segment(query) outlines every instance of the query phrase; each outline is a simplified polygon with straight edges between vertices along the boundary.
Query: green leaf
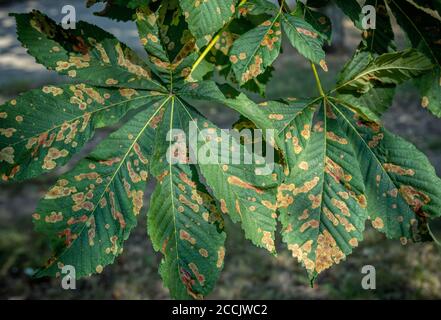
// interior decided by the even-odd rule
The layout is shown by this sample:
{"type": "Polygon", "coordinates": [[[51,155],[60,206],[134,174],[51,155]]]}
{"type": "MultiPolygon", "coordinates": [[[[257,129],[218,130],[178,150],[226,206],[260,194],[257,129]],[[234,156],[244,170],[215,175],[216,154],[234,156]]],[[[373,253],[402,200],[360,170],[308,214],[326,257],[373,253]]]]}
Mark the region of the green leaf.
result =
{"type": "Polygon", "coordinates": [[[152,11],[148,9],[143,11],[138,11],[136,20],[141,44],[143,45],[149,56],[150,61],[154,57],[160,61],[166,62],[170,63],[171,59],[170,59],[168,51],[161,40],[161,36],[160,27],[158,24],[158,19],[160,19],[159,13],[152,12],[152,11]]]}
{"type": "Polygon", "coordinates": [[[183,113],[175,98],[171,98],[166,107],[160,127],[157,131],[157,141],[163,144],[167,139],[166,148],[158,147],[155,153],[156,166],[153,170],[157,176],[158,184],[152,197],[151,204],[148,214],[148,231],[156,251],[160,250],[164,256],[161,265],[160,270],[165,286],[169,288],[172,297],[178,299],[196,298],[201,299],[212,290],[221,270],[225,253],[224,243],[226,234],[222,231],[223,221],[213,200],[199,180],[195,165],[185,164],[172,164],[170,160],[174,158],[174,135],[168,130],[175,129],[185,130],[184,125],[188,124],[186,113],[183,113]]]}
{"type": "MultiPolygon", "coordinates": [[[[387,53],[370,60],[370,62],[362,68],[357,67],[352,69],[346,68],[339,81],[335,90],[341,93],[350,93],[363,94],[375,87],[382,86],[387,86],[400,84],[408,80],[419,76],[432,69],[432,64],[424,55],[414,50],[400,51],[402,52],[387,53]]],[[[363,61],[359,61],[356,56],[358,63],[363,64],[363,61]]]]}
{"type": "Polygon", "coordinates": [[[426,225],[429,218],[439,217],[441,210],[441,182],[425,156],[409,143],[389,133],[378,124],[364,120],[333,98],[320,98],[310,101],[271,101],[256,105],[242,95],[229,105],[263,129],[273,128],[279,133],[275,140],[285,159],[285,178],[278,191],[277,205],[282,226],[282,236],[292,253],[307,269],[310,277],[314,279],[319,273],[344,259],[363,238],[365,219],[371,219],[374,226],[391,238],[400,239],[403,244],[410,240],[421,241],[421,231],[426,225]],[[314,117],[318,102],[322,102],[318,112],[314,117]]]}
{"type": "Polygon", "coordinates": [[[304,264],[313,279],[318,273],[339,261],[352,251],[350,243],[354,244],[362,239],[362,233],[367,215],[365,211],[365,200],[362,196],[364,189],[353,151],[349,146],[340,144],[339,129],[335,122],[325,125],[323,104],[314,125],[313,120],[314,112],[317,108],[318,99],[310,101],[266,102],[254,107],[251,103],[245,105],[244,100],[237,104],[238,110],[253,121],[260,128],[274,128],[278,134],[276,142],[284,154],[286,163],[285,178],[278,191],[277,204],[283,229],[282,236],[295,257],[304,264]],[[333,134],[327,134],[327,129],[332,129],[333,134]],[[340,197],[345,197],[348,192],[348,198],[342,201],[340,197]],[[340,170],[344,164],[346,173],[340,170]],[[349,197],[349,189],[354,197],[349,197]],[[340,235],[337,239],[336,234],[340,235]]]}
{"type": "Polygon", "coordinates": [[[366,47],[369,51],[380,54],[385,53],[391,51],[395,49],[394,40],[394,34],[391,23],[389,14],[386,5],[385,0],[368,0],[364,5],[371,5],[375,8],[376,18],[376,24],[375,29],[368,29],[363,32],[363,40],[366,47]]]}
{"type": "Polygon", "coordinates": [[[232,64],[232,69],[238,81],[241,85],[265,72],[266,68],[272,64],[278,56],[280,52],[282,38],[280,22],[280,13],[270,19],[266,20],[257,27],[247,32],[234,42],[233,46],[230,53],[230,60],[232,64]]]}
{"type": "Polygon", "coordinates": [[[156,12],[148,10],[139,10],[137,14],[137,22],[138,30],[142,43],[148,54],[152,71],[160,77],[164,83],[169,84],[169,89],[180,86],[189,77],[193,63],[197,60],[195,39],[188,30],[188,26],[178,7],[171,2],[166,2],[160,6],[156,12]],[[164,25],[168,26],[165,29],[164,25]]]}
{"type": "Polygon", "coordinates": [[[222,243],[224,236],[213,236],[214,226],[207,222],[222,221],[212,206],[212,201],[205,201],[207,195],[197,196],[200,192],[206,194],[196,174],[194,162],[188,156],[193,155],[197,157],[197,166],[211,190],[218,200],[221,212],[229,215],[235,222],[240,221],[247,238],[251,239],[256,245],[274,252],[274,233],[276,224],[275,213],[275,193],[265,189],[276,186],[272,176],[256,177],[256,166],[231,163],[229,157],[219,153],[220,140],[212,138],[208,143],[208,135],[215,135],[223,141],[231,139],[228,134],[222,135],[221,130],[208,121],[183,99],[188,98],[192,99],[213,96],[210,100],[221,101],[225,99],[213,84],[208,83],[202,86],[198,94],[199,84],[190,84],[177,92],[167,105],[157,131],[152,172],[160,183],[155,192],[149,214],[149,232],[158,251],[166,240],[171,251],[166,251],[160,272],[173,297],[182,298],[201,298],[210,291],[218,275],[215,271],[221,268],[224,251],[222,243]],[[200,249],[206,249],[212,258],[208,260],[200,257],[200,249]],[[204,158],[207,153],[218,157],[213,160],[204,158]],[[188,144],[181,139],[188,136],[188,144]],[[190,132],[190,126],[194,126],[195,132],[190,132]],[[199,282],[201,274],[206,281],[199,282]],[[164,212],[168,213],[164,219],[164,212]]]}
{"type": "Polygon", "coordinates": [[[321,107],[314,125],[312,121],[312,113],[297,120],[302,125],[285,133],[286,139],[291,141],[294,146],[293,152],[288,153],[287,157],[295,157],[296,160],[284,182],[279,186],[278,201],[283,239],[294,257],[305,266],[311,278],[346,258],[363,238],[364,227],[367,216],[363,182],[353,149],[345,138],[336,120],[331,116],[332,111],[326,102],[321,107]],[[311,133],[297,129],[302,127],[313,128],[311,133]]]}
{"type": "Polygon", "coordinates": [[[75,153],[79,152],[86,142],[92,138],[96,129],[116,123],[131,109],[135,109],[158,100],[161,93],[130,89],[108,89],[92,87],[85,84],[71,84],[73,85],[48,86],[30,91],[5,104],[0,107],[1,126],[0,131],[0,171],[3,180],[21,181],[50,171],[66,163],[75,153]]]}
{"type": "MultiPolygon", "coordinates": [[[[341,93],[336,96],[343,103],[362,114],[368,119],[379,122],[382,114],[391,106],[395,93],[394,85],[387,85],[383,87],[376,86],[364,94],[360,94],[356,92],[346,93],[341,93]]],[[[357,50],[351,60],[344,66],[338,78],[340,83],[344,83],[365,70],[374,59],[374,57],[370,52],[362,50],[357,50]]]]}
{"type": "MultiPolygon", "coordinates": [[[[232,72],[232,63],[230,60],[231,49],[236,39],[240,38],[242,35],[260,25],[265,18],[265,16],[258,16],[246,15],[244,13],[238,18],[233,20],[218,34],[218,38],[215,44],[205,58],[205,61],[214,65],[220,75],[224,77],[227,81],[231,81],[233,83],[237,83],[234,72],[232,72]]],[[[260,85],[255,81],[250,80],[247,85],[251,85],[255,88],[260,85]]],[[[263,81],[265,76],[260,74],[259,78],[263,81]]],[[[239,11],[244,12],[245,8],[240,7],[239,11]]],[[[244,7],[250,2],[245,2],[244,7]]],[[[194,71],[191,78],[193,78],[194,71]]],[[[267,72],[268,69],[264,71],[267,72]]]]}
{"type": "MultiPolygon", "coordinates": [[[[192,83],[188,83],[184,86],[178,90],[179,96],[186,99],[190,99],[206,101],[211,101],[219,103],[224,104],[229,101],[226,97],[224,93],[220,90],[216,82],[212,81],[202,81],[204,82],[192,83]]],[[[231,89],[231,87],[228,88],[231,89]]]]}
{"type": "Polygon", "coordinates": [[[158,10],[154,13],[146,9],[137,11],[137,21],[138,29],[141,40],[148,54],[152,71],[156,74],[166,83],[169,90],[180,88],[187,82],[192,82],[209,77],[212,73],[214,66],[205,60],[201,62],[195,72],[192,72],[194,64],[198,58],[196,40],[189,31],[187,23],[182,15],[180,9],[175,2],[165,2],[159,6],[158,10]]]}
{"type": "Polygon", "coordinates": [[[179,0],[180,5],[188,23],[190,30],[197,39],[199,39],[207,37],[208,42],[213,34],[222,28],[230,19],[236,11],[236,0],[206,0],[202,1],[184,0],[179,0]]]}
{"type": "Polygon", "coordinates": [[[423,96],[421,100],[421,106],[428,109],[436,116],[441,118],[441,103],[440,105],[441,97],[441,67],[437,67],[432,69],[432,70],[415,81],[418,88],[423,96]]]}
{"type": "Polygon", "coordinates": [[[305,5],[301,2],[298,2],[295,10],[294,15],[302,18],[314,28],[319,34],[322,39],[327,41],[330,45],[332,36],[332,29],[331,20],[325,15],[317,11],[312,10],[311,8],[305,5]]]}
{"type": "Polygon", "coordinates": [[[271,79],[274,71],[275,69],[271,66],[269,66],[265,71],[264,73],[250,80],[243,85],[242,88],[247,90],[258,94],[263,97],[265,97],[266,93],[266,89],[267,85],[271,79]]]}
{"type": "Polygon", "coordinates": [[[44,268],[37,272],[37,276],[57,275],[64,265],[71,265],[75,267],[77,277],[101,272],[105,266],[113,262],[116,256],[122,252],[122,245],[134,227],[143,204],[143,195],[149,173],[149,167],[153,151],[154,121],[163,105],[156,104],[138,114],[121,128],[106,139],[87,158],[83,160],[70,172],[62,176],[40,202],[33,217],[37,231],[44,234],[51,240],[54,252],[53,256],[44,268]]]}
{"type": "Polygon", "coordinates": [[[132,50],[117,40],[114,36],[95,26],[84,22],[78,22],[75,30],[66,30],[38,11],[34,11],[28,14],[14,14],[17,21],[17,31],[18,37],[24,47],[28,49],[28,53],[35,57],[38,62],[49,69],[93,85],[138,88],[156,90],[163,90],[162,86],[157,81],[153,79],[150,70],[132,50]]]}
{"type": "MultiPolygon", "coordinates": [[[[264,248],[270,252],[275,253],[275,242],[276,218],[275,189],[276,183],[279,177],[277,171],[264,170],[266,168],[257,168],[253,165],[241,164],[234,164],[239,162],[240,158],[235,158],[233,153],[230,164],[228,155],[222,154],[220,164],[200,164],[200,169],[209,186],[213,191],[214,196],[219,200],[221,209],[224,214],[228,214],[234,222],[240,222],[246,238],[252,241],[254,245],[264,248]],[[260,175],[265,171],[272,175],[260,175]]],[[[208,129],[214,128],[216,131],[213,136],[225,138],[219,130],[208,122],[208,129]]],[[[245,149],[237,140],[232,145],[237,149],[245,149]]],[[[199,130],[203,130],[203,122],[197,125],[199,130]]],[[[247,152],[244,150],[244,157],[247,157],[247,152]]]]}
{"type": "Polygon", "coordinates": [[[232,46],[235,40],[240,35],[230,30],[234,28],[232,26],[236,20],[234,20],[227,30],[219,34],[219,39],[214,46],[207,55],[206,59],[209,63],[213,63],[221,68],[227,69],[225,68],[231,69],[229,66],[230,61],[229,60],[229,54],[232,46]]]}
{"type": "Polygon", "coordinates": [[[374,227],[385,233],[388,238],[399,239],[405,245],[409,239],[417,242],[421,240],[418,230],[419,224],[424,223],[427,219],[441,216],[441,181],[426,156],[410,143],[386,130],[378,124],[361,119],[356,115],[338,104],[333,104],[340,125],[355,150],[366,187],[366,193],[370,218],[374,227]]]}
{"type": "Polygon", "coordinates": [[[337,95],[337,97],[341,103],[360,114],[365,118],[377,122],[381,122],[381,117],[388,109],[392,104],[395,94],[395,89],[386,87],[387,88],[375,88],[364,94],[359,96],[355,96],[351,94],[341,94],[337,95]]]}
{"type": "Polygon", "coordinates": [[[270,129],[274,129],[277,133],[275,137],[275,147],[282,151],[285,155],[285,161],[289,166],[291,159],[286,156],[287,150],[292,150],[296,147],[291,143],[286,144],[286,143],[283,133],[288,128],[293,128],[298,126],[301,130],[305,130],[305,135],[311,129],[307,126],[305,127],[301,124],[296,123],[295,120],[308,108],[312,108],[312,112],[314,109],[314,104],[318,99],[305,101],[292,98],[285,101],[277,101],[263,102],[257,105],[251,100],[242,94],[234,99],[229,99],[226,103],[229,107],[237,111],[242,115],[253,122],[259,128],[265,130],[270,129]]]}
{"type": "Polygon", "coordinates": [[[325,53],[323,49],[323,39],[314,27],[301,18],[293,16],[289,14],[282,14],[282,21],[283,27],[291,44],[296,48],[301,55],[315,63],[320,65],[324,71],[328,71],[325,59],[325,53]]]}
{"type": "MultiPolygon", "coordinates": [[[[69,264],[75,266],[78,277],[100,271],[121,252],[123,243],[136,223],[135,216],[140,212],[142,195],[148,175],[154,174],[159,182],[153,198],[149,214],[149,231],[156,249],[166,248],[161,273],[174,298],[201,298],[211,291],[219,274],[225,253],[223,243],[225,236],[222,230],[222,218],[217,212],[216,204],[199,180],[196,171],[197,167],[206,175],[205,179],[213,190],[228,199],[233,198],[241,201],[239,209],[243,217],[233,210],[230,215],[236,222],[239,217],[248,237],[261,247],[274,251],[275,211],[275,193],[265,189],[275,186],[275,176],[256,178],[254,165],[247,168],[249,184],[241,184],[246,181],[240,165],[231,165],[231,173],[224,173],[225,165],[207,165],[177,164],[170,166],[166,158],[170,145],[164,144],[169,127],[187,130],[186,124],[191,120],[197,121],[197,128],[215,128],[179,96],[224,102],[226,98],[211,81],[199,84],[189,84],[174,95],[160,95],[152,99],[139,96],[140,102],[154,104],[143,111],[99,145],[93,153],[79,163],[73,171],[61,177],[41,202],[34,216],[38,230],[46,234],[54,245],[54,256],[37,275],[42,276],[58,274],[63,265],[69,264]],[[163,225],[164,219],[171,219],[176,212],[180,213],[174,223],[184,231],[178,234],[163,225]],[[177,199],[172,208],[164,209],[170,202],[164,202],[167,193],[168,199],[177,199]],[[165,238],[177,240],[169,242],[171,247],[163,247],[165,238]],[[177,261],[172,258],[177,249],[182,253],[177,261]],[[261,216],[262,221],[254,221],[254,215],[261,216]],[[193,238],[197,239],[199,245],[192,245],[193,238]],[[182,206],[187,215],[182,217],[182,206]]],[[[230,210],[222,199],[218,206],[223,210],[230,210]]],[[[134,89],[126,89],[135,94],[134,89]]],[[[201,141],[199,147],[205,144],[201,141]]]]}
{"type": "MultiPolygon", "coordinates": [[[[235,77],[241,86],[264,73],[272,64],[280,54],[282,37],[281,23],[291,43],[302,55],[316,63],[321,65],[324,70],[327,70],[325,59],[325,54],[322,48],[323,44],[323,39],[315,29],[302,18],[287,14],[282,12],[282,8],[275,12],[269,11],[274,14],[268,18],[264,18],[257,27],[253,28],[240,36],[233,44],[230,53],[230,60],[235,77]]],[[[245,14],[250,9],[259,13],[262,8],[258,6],[260,2],[255,3],[250,3],[248,8],[245,4],[243,9],[245,14]]]]}
{"type": "Polygon", "coordinates": [[[55,255],[37,275],[41,276],[57,274],[62,266],[68,264],[75,266],[78,277],[100,271],[121,252],[123,243],[136,223],[136,218],[141,208],[144,188],[150,172],[157,177],[158,183],[149,212],[149,232],[156,250],[163,249],[165,255],[160,271],[165,283],[174,298],[201,298],[211,291],[223,265],[225,235],[222,230],[222,218],[217,212],[216,204],[198,178],[195,165],[185,164],[171,164],[166,158],[171,149],[164,143],[169,128],[183,128],[188,118],[187,109],[183,109],[182,102],[175,104],[176,96],[158,97],[153,106],[141,112],[97,147],[96,151],[79,163],[73,171],[61,177],[41,202],[34,216],[38,230],[44,232],[53,243],[55,255]]]}
{"type": "Polygon", "coordinates": [[[156,251],[161,251],[164,257],[161,263],[160,270],[165,286],[169,288],[171,296],[176,299],[186,299],[190,298],[201,299],[212,290],[223,266],[225,251],[224,243],[225,235],[221,228],[223,221],[216,208],[214,201],[198,180],[194,166],[173,165],[166,176],[161,176],[161,180],[152,196],[148,217],[148,231],[156,251]]]}
{"type": "Polygon", "coordinates": [[[118,0],[119,2],[124,3],[125,3],[128,8],[135,9],[145,7],[147,7],[151,1],[152,0],[118,0]]]}
{"type": "Polygon", "coordinates": [[[278,10],[278,7],[273,3],[267,0],[250,0],[245,2],[239,6],[239,10],[242,15],[267,15],[269,14],[273,15],[277,14],[278,10]]]}
{"type": "MultiPolygon", "coordinates": [[[[403,1],[399,2],[392,0],[388,4],[396,19],[401,28],[405,31],[413,47],[426,55],[432,62],[435,66],[425,75],[418,80],[416,82],[422,96],[422,100],[421,104],[424,108],[428,108],[433,114],[439,117],[441,116],[441,88],[440,84],[441,64],[441,45],[439,41],[441,37],[441,24],[439,16],[429,10],[420,10],[412,4],[418,2],[419,5],[425,5],[420,1],[403,1]]],[[[429,9],[435,7],[435,5],[430,5],[429,9]]],[[[438,3],[437,8],[440,9],[438,3]]],[[[431,4],[432,2],[424,4],[431,4]]]]}
{"type": "MultiPolygon", "coordinates": [[[[198,93],[188,93],[206,89],[193,86],[192,90],[182,91],[176,103],[176,107],[180,114],[187,114],[182,123],[192,122],[195,126],[199,139],[197,153],[191,146],[189,153],[197,154],[199,168],[209,187],[213,190],[213,194],[220,203],[221,211],[231,217],[234,222],[240,222],[245,232],[246,238],[251,240],[256,246],[264,248],[274,253],[274,233],[276,226],[275,201],[275,188],[278,177],[278,168],[275,167],[273,171],[264,165],[246,164],[241,158],[251,157],[255,161],[259,158],[252,154],[239,143],[237,139],[227,132],[221,130],[198,113],[182,99],[186,97],[192,98],[196,97],[198,93]],[[228,142],[235,151],[225,150],[222,143],[228,142]],[[209,159],[214,161],[209,161],[204,157],[207,153],[211,155],[209,159]]],[[[207,90],[201,94],[206,94],[207,90]]]]}

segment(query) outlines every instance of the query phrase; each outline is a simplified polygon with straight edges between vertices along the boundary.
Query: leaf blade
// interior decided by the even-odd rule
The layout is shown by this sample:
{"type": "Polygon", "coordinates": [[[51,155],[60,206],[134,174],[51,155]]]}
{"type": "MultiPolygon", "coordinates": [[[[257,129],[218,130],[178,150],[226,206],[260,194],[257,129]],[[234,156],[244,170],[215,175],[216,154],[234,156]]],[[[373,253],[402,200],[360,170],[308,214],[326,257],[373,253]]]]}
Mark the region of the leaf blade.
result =
{"type": "Polygon", "coordinates": [[[406,50],[401,52],[391,53],[387,53],[375,58],[361,70],[357,69],[351,71],[351,74],[338,81],[337,88],[333,90],[340,93],[351,92],[362,94],[367,92],[377,86],[398,85],[408,80],[419,76],[432,69],[432,64],[425,56],[414,50],[406,50]]]}
{"type": "Polygon", "coordinates": [[[441,182],[427,158],[410,143],[399,137],[392,134],[377,124],[359,119],[352,113],[334,104],[335,109],[341,116],[339,120],[341,126],[347,132],[348,138],[354,146],[366,186],[366,193],[368,200],[368,210],[374,227],[386,234],[388,238],[399,239],[405,244],[408,240],[421,241],[418,228],[430,218],[438,217],[441,204],[439,188],[441,182]]]}
{"type": "Polygon", "coordinates": [[[164,90],[162,85],[152,78],[150,70],[132,50],[117,40],[114,36],[95,26],[84,22],[78,22],[76,30],[65,30],[49,18],[38,11],[33,11],[27,14],[14,14],[17,22],[17,30],[18,38],[30,55],[34,56],[38,62],[50,70],[54,70],[61,74],[99,86],[109,86],[128,87],[138,89],[164,90]]]}
{"type": "Polygon", "coordinates": [[[180,0],[179,2],[188,22],[190,31],[192,32],[197,39],[201,39],[207,36],[211,36],[225,25],[236,11],[236,0],[216,0],[202,1],[180,0]]]}
{"type": "Polygon", "coordinates": [[[113,262],[116,256],[122,252],[122,245],[136,224],[138,216],[143,205],[143,196],[148,176],[150,159],[152,152],[151,139],[153,135],[152,122],[162,108],[163,104],[139,113],[120,129],[104,140],[94,152],[78,164],[75,169],[61,177],[40,202],[36,212],[33,216],[36,230],[45,234],[52,242],[55,253],[45,266],[35,274],[39,277],[58,274],[64,265],[71,265],[75,267],[77,277],[101,272],[105,266],[113,262]],[[119,146],[118,152],[113,151],[115,144],[119,146]]]}
{"type": "Polygon", "coordinates": [[[110,89],[93,87],[83,84],[48,86],[30,91],[0,107],[0,112],[2,116],[0,140],[0,149],[2,153],[0,172],[5,180],[18,181],[31,178],[50,171],[64,164],[92,138],[97,128],[108,126],[117,122],[130,110],[139,108],[147,103],[151,103],[161,98],[161,93],[130,89],[110,89]]]}
{"type": "Polygon", "coordinates": [[[322,47],[323,45],[323,40],[311,25],[302,19],[288,14],[282,14],[282,22],[285,32],[293,47],[297,49],[300,54],[315,63],[320,65],[324,71],[328,71],[325,59],[325,53],[322,47]]]}
{"type": "Polygon", "coordinates": [[[240,36],[234,43],[230,52],[230,60],[232,63],[232,69],[238,82],[242,85],[258,76],[264,72],[266,68],[272,64],[280,53],[281,43],[280,12],[278,14],[265,21],[255,28],[240,36]]]}
{"type": "Polygon", "coordinates": [[[222,231],[223,221],[212,198],[199,180],[195,165],[182,160],[182,155],[176,154],[182,151],[179,142],[175,143],[174,138],[185,130],[186,114],[181,111],[174,96],[168,104],[157,132],[156,141],[163,143],[155,147],[153,172],[156,176],[158,183],[154,192],[148,216],[148,231],[156,251],[161,250],[164,256],[160,268],[160,273],[164,281],[165,286],[169,288],[172,297],[179,299],[201,299],[212,290],[222,268],[225,252],[224,243],[226,234],[222,231]]]}

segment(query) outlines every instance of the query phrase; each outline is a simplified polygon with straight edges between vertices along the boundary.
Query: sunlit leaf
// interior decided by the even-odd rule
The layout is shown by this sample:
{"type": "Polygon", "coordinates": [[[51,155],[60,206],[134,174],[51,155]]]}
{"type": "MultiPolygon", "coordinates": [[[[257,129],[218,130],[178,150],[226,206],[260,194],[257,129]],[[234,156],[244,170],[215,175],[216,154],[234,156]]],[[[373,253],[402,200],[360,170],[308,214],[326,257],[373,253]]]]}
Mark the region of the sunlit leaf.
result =
{"type": "Polygon", "coordinates": [[[21,180],[31,178],[50,171],[66,163],[75,154],[81,150],[85,143],[93,137],[96,129],[116,123],[130,110],[140,108],[160,99],[161,93],[148,91],[123,88],[119,89],[108,89],[93,87],[83,84],[48,86],[30,91],[0,106],[0,164],[0,171],[3,180],[21,180]]]}
{"type": "Polygon", "coordinates": [[[406,81],[419,76],[432,69],[432,63],[422,54],[414,50],[400,51],[402,52],[389,53],[373,58],[365,55],[366,60],[360,59],[356,56],[357,64],[364,66],[362,68],[354,63],[341,74],[336,90],[340,93],[349,93],[347,92],[362,94],[367,92],[371,89],[375,87],[387,86],[400,84],[406,81]],[[370,63],[366,64],[367,60],[370,63]]]}
{"type": "Polygon", "coordinates": [[[17,28],[18,38],[32,56],[36,58],[37,62],[54,71],[94,85],[139,88],[157,90],[163,89],[158,81],[153,79],[150,70],[132,50],[117,40],[114,36],[95,26],[84,22],[78,22],[75,29],[66,30],[38,11],[27,14],[14,14],[17,21],[17,28]]]}
{"type": "Polygon", "coordinates": [[[257,27],[244,34],[237,40],[234,43],[230,53],[230,60],[232,64],[232,68],[240,84],[243,84],[263,73],[267,67],[271,65],[278,56],[280,52],[282,37],[280,19],[280,13],[269,20],[266,20],[257,27]]]}
{"type": "Polygon", "coordinates": [[[47,265],[38,272],[36,276],[59,275],[64,265],[71,265],[75,267],[77,277],[85,276],[94,273],[101,273],[104,267],[112,262],[123,251],[123,244],[136,224],[142,207],[151,158],[153,152],[154,120],[163,105],[157,104],[140,113],[101,143],[87,158],[83,160],[70,172],[60,177],[55,185],[51,187],[39,204],[33,217],[37,231],[44,234],[51,240],[54,252],[47,265]]]}
{"type": "Polygon", "coordinates": [[[267,102],[257,105],[242,97],[238,103],[229,105],[243,114],[261,128],[275,128],[279,134],[276,141],[285,158],[285,179],[278,189],[277,205],[282,226],[282,237],[295,258],[304,265],[312,279],[325,270],[345,259],[362,240],[365,222],[369,218],[374,226],[390,238],[399,239],[403,243],[422,240],[421,229],[425,228],[428,219],[440,216],[441,203],[441,182],[426,157],[407,141],[393,135],[376,123],[364,120],[333,98],[321,98],[311,101],[267,102]]]}
{"type": "Polygon", "coordinates": [[[201,1],[185,0],[178,0],[188,23],[190,30],[197,39],[200,39],[206,37],[211,38],[211,36],[225,25],[236,11],[236,0],[205,0],[201,1]]]}
{"type": "MultiPolygon", "coordinates": [[[[391,106],[395,91],[395,85],[391,84],[383,85],[376,83],[374,88],[362,94],[355,92],[339,93],[337,96],[342,103],[347,103],[352,109],[356,110],[368,118],[375,121],[379,121],[382,114],[391,106]]],[[[358,50],[351,59],[343,68],[339,76],[339,84],[349,80],[357,74],[363,72],[374,59],[374,57],[370,52],[363,50],[358,50]]]]}

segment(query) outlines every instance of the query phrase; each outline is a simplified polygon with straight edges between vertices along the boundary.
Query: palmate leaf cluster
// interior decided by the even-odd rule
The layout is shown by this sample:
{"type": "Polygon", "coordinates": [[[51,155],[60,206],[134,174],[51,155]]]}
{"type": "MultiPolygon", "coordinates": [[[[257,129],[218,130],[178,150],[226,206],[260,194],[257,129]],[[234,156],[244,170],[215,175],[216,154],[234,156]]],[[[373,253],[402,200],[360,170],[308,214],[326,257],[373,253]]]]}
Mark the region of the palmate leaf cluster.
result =
{"type": "Polygon", "coordinates": [[[202,298],[211,292],[220,273],[226,257],[224,219],[230,219],[241,225],[247,239],[257,246],[275,254],[275,237],[280,236],[294,257],[304,265],[311,280],[323,271],[345,259],[360,242],[367,221],[390,239],[398,239],[403,243],[433,240],[428,221],[441,215],[441,182],[427,158],[410,143],[386,130],[381,123],[381,117],[391,104],[396,86],[412,80],[421,92],[421,105],[437,116],[441,115],[440,59],[441,7],[439,1],[399,0],[366,0],[377,9],[377,29],[362,30],[362,8],[356,0],[308,1],[291,8],[282,0],[278,5],[266,0],[237,1],[233,0],[102,1],[92,0],[87,5],[105,1],[105,9],[97,14],[115,19],[136,21],[141,43],[149,56],[145,60],[106,31],[85,22],[78,23],[76,30],[66,30],[42,13],[15,14],[19,40],[38,63],[72,79],[69,84],[45,86],[28,92],[0,106],[0,175],[4,182],[22,181],[47,173],[67,163],[93,136],[97,129],[119,123],[129,113],[132,117],[102,142],[69,172],[59,177],[40,202],[33,217],[36,229],[52,241],[53,255],[36,276],[58,276],[64,265],[73,265],[79,277],[102,272],[123,250],[123,245],[141,215],[147,183],[151,179],[157,181],[147,209],[147,230],[154,247],[163,257],[159,271],[173,298],[202,298]],[[275,139],[266,142],[277,149],[278,157],[272,174],[261,175],[262,165],[234,164],[228,153],[218,154],[220,144],[228,142],[232,148],[257,158],[236,139],[206,118],[193,104],[196,100],[222,104],[241,113],[241,125],[276,131],[275,139]],[[319,95],[315,97],[291,98],[255,103],[241,89],[264,93],[285,38],[310,64],[318,82],[319,95]],[[336,4],[360,30],[362,40],[356,52],[340,73],[334,88],[326,93],[321,86],[315,64],[327,71],[324,43],[332,43],[332,21],[319,9],[330,4],[336,4]],[[407,35],[410,47],[400,51],[396,49],[391,21],[392,16],[407,35]],[[217,163],[188,161],[200,148],[218,156],[217,163]],[[183,136],[190,137],[189,122],[194,124],[200,139],[182,144],[183,136]],[[222,84],[213,81],[215,74],[222,84]]]}

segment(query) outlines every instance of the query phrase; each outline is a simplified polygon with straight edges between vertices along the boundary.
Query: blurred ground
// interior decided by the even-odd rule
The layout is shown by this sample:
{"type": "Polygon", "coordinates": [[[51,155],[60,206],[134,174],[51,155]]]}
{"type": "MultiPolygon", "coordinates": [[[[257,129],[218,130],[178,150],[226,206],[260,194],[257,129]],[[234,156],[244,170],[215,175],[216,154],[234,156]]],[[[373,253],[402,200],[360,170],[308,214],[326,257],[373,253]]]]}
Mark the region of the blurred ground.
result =
{"type": "MultiPolygon", "coordinates": [[[[368,228],[365,240],[345,262],[324,273],[318,280],[314,289],[310,288],[305,272],[280,244],[278,258],[271,257],[265,252],[254,247],[243,238],[242,232],[238,226],[227,223],[228,240],[224,271],[215,291],[208,297],[214,299],[356,299],[360,298],[377,299],[441,299],[441,252],[434,244],[412,244],[402,247],[398,241],[388,241],[380,234],[368,228]],[[375,266],[377,271],[377,291],[366,291],[361,288],[361,267],[368,264],[375,266]]],[[[49,255],[49,248],[42,238],[33,232],[31,218],[38,200],[54,181],[56,176],[74,165],[78,158],[55,174],[42,177],[22,184],[0,185],[0,299],[70,299],[100,299],[104,298],[127,299],[168,299],[168,291],[163,288],[157,269],[160,258],[153,250],[146,236],[144,219],[140,218],[140,224],[125,245],[125,250],[114,265],[106,268],[102,274],[78,281],[78,289],[73,291],[63,291],[57,279],[32,279],[33,270],[44,262],[49,255]]],[[[62,2],[54,0],[13,2],[5,5],[0,1],[0,103],[26,90],[51,82],[57,82],[65,80],[37,65],[32,57],[28,56],[15,39],[14,21],[8,16],[8,12],[24,12],[37,7],[59,21],[62,2]]],[[[384,118],[385,125],[394,132],[412,141],[429,156],[437,171],[441,173],[441,124],[420,106],[417,95],[410,85],[401,87],[392,107],[384,118]]],[[[307,63],[287,46],[276,64],[276,71],[268,90],[269,99],[287,96],[306,96],[316,94],[315,84],[307,63]]],[[[84,9],[83,0],[70,0],[69,4],[76,5],[78,19],[92,21],[114,34],[141,53],[133,24],[116,23],[92,16],[91,11],[84,9]]],[[[330,88],[338,71],[351,54],[351,49],[357,45],[357,34],[349,30],[346,37],[347,49],[328,55],[330,72],[322,75],[325,88],[330,88]]],[[[222,128],[229,128],[238,116],[229,110],[203,104],[200,109],[222,128]]],[[[83,154],[87,153],[98,141],[108,134],[109,130],[101,130],[94,141],[89,144],[83,154]]],[[[433,226],[436,234],[441,235],[441,226],[433,226]]]]}

